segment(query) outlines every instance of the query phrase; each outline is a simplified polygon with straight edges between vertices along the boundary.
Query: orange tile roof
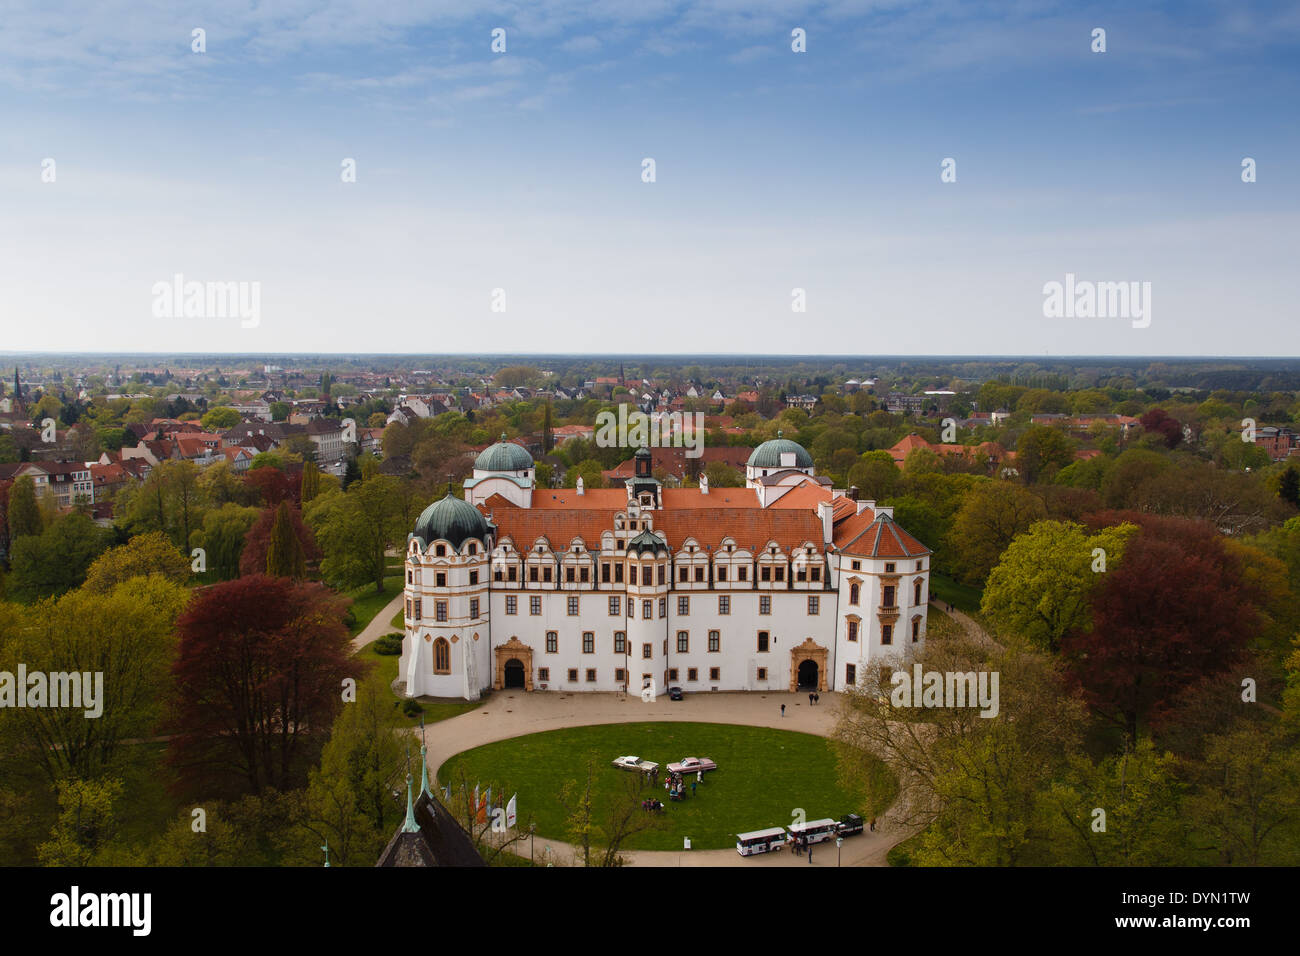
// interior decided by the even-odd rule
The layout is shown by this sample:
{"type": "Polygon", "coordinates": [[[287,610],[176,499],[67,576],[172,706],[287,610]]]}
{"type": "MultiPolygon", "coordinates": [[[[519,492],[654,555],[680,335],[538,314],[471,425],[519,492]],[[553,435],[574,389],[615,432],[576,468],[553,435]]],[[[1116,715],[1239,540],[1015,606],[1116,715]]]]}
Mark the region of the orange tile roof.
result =
{"type": "Polygon", "coordinates": [[[930,553],[929,549],[897,525],[891,517],[883,514],[876,515],[869,509],[860,515],[845,520],[835,527],[833,540],[837,549],[852,554],[877,558],[882,557],[919,557],[930,553]]]}
{"type": "Polygon", "coordinates": [[[809,482],[805,482],[787,492],[770,504],[769,508],[790,509],[803,509],[815,512],[819,503],[831,500],[832,494],[830,488],[809,482]]]}

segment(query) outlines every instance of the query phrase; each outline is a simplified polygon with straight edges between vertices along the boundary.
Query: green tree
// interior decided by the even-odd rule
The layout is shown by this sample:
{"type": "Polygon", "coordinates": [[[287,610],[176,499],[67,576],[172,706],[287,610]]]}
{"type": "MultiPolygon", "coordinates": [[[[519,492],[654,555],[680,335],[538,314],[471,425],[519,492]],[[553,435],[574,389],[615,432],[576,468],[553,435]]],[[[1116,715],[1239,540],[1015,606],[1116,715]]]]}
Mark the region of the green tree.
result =
{"type": "Polygon", "coordinates": [[[1016,466],[1026,484],[1033,484],[1042,481],[1051,481],[1057,472],[1072,463],[1074,444],[1068,436],[1058,428],[1031,425],[1021,435],[1016,446],[1016,466]]]}
{"type": "Polygon", "coordinates": [[[1041,500],[1023,487],[1002,481],[987,481],[974,487],[966,496],[954,519],[949,536],[949,545],[956,559],[958,572],[963,581],[974,586],[982,586],[991,571],[1015,536],[1027,530],[1033,523],[1046,517],[1046,510],[1041,500]]]}
{"type": "Polygon", "coordinates": [[[8,582],[9,593],[19,601],[32,601],[40,598],[56,596],[79,586],[83,581],[93,561],[111,545],[112,532],[99,528],[89,517],[74,512],[57,517],[38,535],[26,535],[13,543],[11,557],[12,573],[8,582]]]}
{"type": "Polygon", "coordinates": [[[85,590],[96,593],[107,593],[120,584],[132,578],[157,573],[174,582],[187,583],[191,573],[191,561],[180,553],[166,536],[160,532],[152,532],[134,537],[126,544],[107,550],[90,565],[84,584],[85,590]]]}
{"type": "Polygon", "coordinates": [[[241,422],[241,416],[235,409],[223,406],[210,409],[201,419],[201,424],[204,429],[210,431],[231,429],[241,422]]]}
{"type": "Polygon", "coordinates": [[[15,480],[9,494],[8,517],[10,541],[15,542],[21,537],[27,535],[39,535],[43,529],[42,515],[36,499],[34,480],[28,476],[22,476],[15,480]]]}
{"type": "Polygon", "coordinates": [[[291,519],[288,502],[281,502],[277,510],[270,534],[266,560],[266,573],[272,577],[286,577],[301,581],[305,576],[305,560],[302,547],[291,519]]]}
{"type": "Polygon", "coordinates": [[[1039,521],[1013,539],[988,577],[980,609],[1001,633],[1025,637],[1038,648],[1055,653],[1062,637],[1074,630],[1088,630],[1091,625],[1089,596],[1104,572],[1118,565],[1126,541],[1138,529],[1131,523],[1108,528],[1090,537],[1079,524],[1056,521],[1039,521]]]}
{"type": "Polygon", "coordinates": [[[396,480],[390,476],[377,475],[369,479],[353,481],[346,492],[318,495],[307,510],[304,518],[314,531],[323,555],[320,571],[326,580],[340,587],[356,587],[368,581],[374,581],[377,593],[382,593],[386,550],[402,539],[407,529],[401,524],[402,502],[396,480]]]}
{"type": "Polygon", "coordinates": [[[300,485],[300,499],[304,508],[319,493],[321,484],[320,479],[321,474],[320,470],[313,460],[305,460],[300,485]]]}
{"type": "Polygon", "coordinates": [[[60,813],[49,839],[38,847],[38,857],[42,865],[49,867],[58,866],[84,867],[104,862],[103,855],[115,847],[120,821],[119,803],[124,789],[120,780],[107,778],[98,780],[65,779],[59,782],[57,789],[60,813]]]}

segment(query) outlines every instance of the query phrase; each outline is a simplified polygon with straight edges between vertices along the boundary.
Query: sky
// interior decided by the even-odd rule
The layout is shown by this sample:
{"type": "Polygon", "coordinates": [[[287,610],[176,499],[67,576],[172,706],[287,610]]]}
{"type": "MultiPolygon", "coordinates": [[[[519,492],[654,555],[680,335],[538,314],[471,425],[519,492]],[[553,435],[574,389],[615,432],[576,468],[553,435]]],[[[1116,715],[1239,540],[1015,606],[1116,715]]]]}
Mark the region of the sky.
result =
{"type": "Polygon", "coordinates": [[[191,4],[130,0],[93,4],[9,0],[0,28],[0,347],[13,351],[710,353],[948,355],[1300,355],[1295,288],[1300,228],[1300,6],[1285,3],[827,2],[625,0],[347,4],[324,0],[191,4]],[[1138,283],[1142,315],[1048,315],[1045,286],[1073,283],[1138,283]],[[246,311],[167,300],[178,274],[184,283],[241,283],[246,311]],[[505,52],[493,52],[493,30],[504,30],[505,52]],[[1254,159],[1255,182],[1243,182],[1244,159],[1254,159]]]}

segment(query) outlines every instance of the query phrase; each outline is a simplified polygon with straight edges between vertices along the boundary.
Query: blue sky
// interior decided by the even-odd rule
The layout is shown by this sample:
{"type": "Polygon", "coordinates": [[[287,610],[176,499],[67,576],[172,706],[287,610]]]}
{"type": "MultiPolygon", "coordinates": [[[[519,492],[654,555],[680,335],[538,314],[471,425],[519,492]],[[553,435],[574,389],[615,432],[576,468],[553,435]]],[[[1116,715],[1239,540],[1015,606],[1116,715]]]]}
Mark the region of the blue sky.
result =
{"type": "Polygon", "coordinates": [[[1299,9],[1289,4],[821,3],[708,2],[348,4],[304,1],[272,4],[8,4],[0,37],[0,301],[5,348],[55,350],[718,352],[897,354],[1300,354],[1293,274],[1300,241],[1299,9]],[[1136,330],[1124,319],[1045,319],[1042,286],[1069,273],[1086,280],[1151,282],[1151,327],[1136,330]],[[179,272],[190,280],[260,282],[261,318],[255,329],[227,317],[155,318],[151,287],[179,272]],[[957,182],[939,182],[944,157],[957,160],[957,182]],[[1257,160],[1258,182],[1241,183],[1240,162],[1257,160]],[[343,158],[357,160],[357,182],[340,182],[343,158]],[[807,53],[791,52],[792,28],[807,31],[807,53]],[[207,52],[191,52],[192,28],[206,29],[207,52]],[[791,312],[792,288],[806,289],[807,312],[791,312]],[[655,158],[657,182],[641,182],[642,158],[655,158]],[[1090,51],[1093,28],[1106,29],[1106,53],[1090,51]],[[506,29],[506,53],[492,53],[490,32],[506,29]],[[56,160],[56,182],[41,182],[42,159],[56,160]],[[490,311],[494,288],[505,289],[506,312],[490,311]]]}

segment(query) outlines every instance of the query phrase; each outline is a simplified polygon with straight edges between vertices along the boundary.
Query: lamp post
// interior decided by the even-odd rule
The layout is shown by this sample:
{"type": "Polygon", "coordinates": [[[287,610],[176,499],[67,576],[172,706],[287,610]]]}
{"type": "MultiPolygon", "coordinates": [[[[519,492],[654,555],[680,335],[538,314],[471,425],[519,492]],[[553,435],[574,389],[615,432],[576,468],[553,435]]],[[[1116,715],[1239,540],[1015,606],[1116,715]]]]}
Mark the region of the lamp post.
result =
{"type": "Polygon", "coordinates": [[[841,850],[844,840],[843,836],[837,836],[836,840],[837,854],[837,867],[841,866],[841,850]]]}
{"type": "Polygon", "coordinates": [[[536,828],[535,823],[530,823],[529,827],[530,841],[530,866],[535,866],[534,858],[535,844],[535,834],[536,828]]]}

